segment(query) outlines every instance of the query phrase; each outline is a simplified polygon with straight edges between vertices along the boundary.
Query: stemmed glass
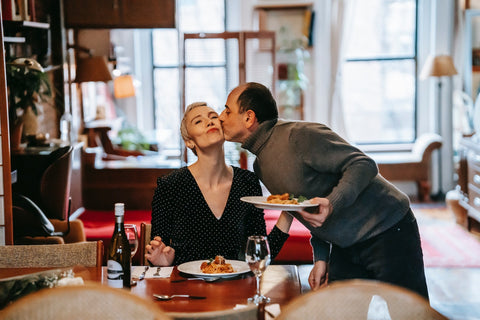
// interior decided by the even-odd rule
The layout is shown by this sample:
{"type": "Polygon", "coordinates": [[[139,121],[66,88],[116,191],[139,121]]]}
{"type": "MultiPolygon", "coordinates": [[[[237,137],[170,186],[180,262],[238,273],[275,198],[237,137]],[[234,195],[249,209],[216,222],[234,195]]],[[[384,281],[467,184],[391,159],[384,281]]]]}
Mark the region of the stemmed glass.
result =
{"type": "Polygon", "coordinates": [[[256,278],[256,294],[252,297],[248,299],[248,301],[257,304],[270,302],[270,298],[269,298],[260,294],[260,279],[267,267],[270,263],[270,251],[268,242],[266,236],[249,236],[247,241],[245,258],[251,270],[254,274],[256,278]]]}
{"type": "Polygon", "coordinates": [[[124,227],[127,238],[128,239],[131,251],[131,257],[133,258],[138,249],[139,244],[139,240],[136,225],[134,224],[125,224],[124,227]]]}

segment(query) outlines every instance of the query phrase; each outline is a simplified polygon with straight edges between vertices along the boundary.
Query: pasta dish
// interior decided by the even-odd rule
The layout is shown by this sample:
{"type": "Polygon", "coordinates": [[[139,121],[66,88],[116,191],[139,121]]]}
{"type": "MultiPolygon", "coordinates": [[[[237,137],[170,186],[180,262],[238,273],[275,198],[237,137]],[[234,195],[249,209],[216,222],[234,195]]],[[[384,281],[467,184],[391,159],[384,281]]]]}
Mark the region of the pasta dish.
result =
{"type": "Polygon", "coordinates": [[[299,204],[299,203],[296,198],[295,200],[294,198],[290,199],[290,195],[287,193],[283,193],[285,194],[277,194],[268,196],[267,201],[267,203],[280,204],[299,204]]]}
{"type": "Polygon", "coordinates": [[[215,259],[211,259],[211,260],[207,262],[203,262],[200,267],[201,271],[204,273],[212,274],[227,273],[231,273],[235,272],[231,264],[227,263],[226,262],[223,256],[216,256],[215,259]]]}

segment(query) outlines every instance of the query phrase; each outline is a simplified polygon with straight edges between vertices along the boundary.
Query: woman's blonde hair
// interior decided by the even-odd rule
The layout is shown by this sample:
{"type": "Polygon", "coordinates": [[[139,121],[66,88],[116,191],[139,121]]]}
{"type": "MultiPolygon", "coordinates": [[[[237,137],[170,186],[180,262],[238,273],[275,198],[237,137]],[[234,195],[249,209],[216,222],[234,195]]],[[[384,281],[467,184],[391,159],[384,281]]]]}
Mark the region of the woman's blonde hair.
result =
{"type": "MultiPolygon", "coordinates": [[[[204,106],[208,106],[209,105],[205,102],[194,102],[187,106],[182,119],[181,121],[180,130],[182,138],[185,142],[191,138],[189,134],[188,133],[186,119],[188,114],[194,109],[198,107],[204,106]]],[[[197,155],[195,148],[191,149],[194,154],[197,155]]]]}

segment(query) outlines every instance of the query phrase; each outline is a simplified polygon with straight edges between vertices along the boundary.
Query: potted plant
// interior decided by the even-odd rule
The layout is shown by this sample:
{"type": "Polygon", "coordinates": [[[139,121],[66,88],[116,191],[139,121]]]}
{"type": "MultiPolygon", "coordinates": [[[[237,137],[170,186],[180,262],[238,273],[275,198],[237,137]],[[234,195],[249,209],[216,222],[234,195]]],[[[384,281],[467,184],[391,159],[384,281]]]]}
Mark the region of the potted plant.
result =
{"type": "MultiPolygon", "coordinates": [[[[33,59],[25,58],[18,58],[7,64],[7,83],[9,95],[9,116],[12,129],[12,139],[16,135],[25,136],[37,134],[38,125],[37,118],[38,112],[37,103],[46,102],[52,100],[52,86],[47,75],[40,64],[33,59]],[[15,130],[19,131],[22,133],[15,132],[15,130]]],[[[12,140],[12,145],[15,143],[12,140]]]]}

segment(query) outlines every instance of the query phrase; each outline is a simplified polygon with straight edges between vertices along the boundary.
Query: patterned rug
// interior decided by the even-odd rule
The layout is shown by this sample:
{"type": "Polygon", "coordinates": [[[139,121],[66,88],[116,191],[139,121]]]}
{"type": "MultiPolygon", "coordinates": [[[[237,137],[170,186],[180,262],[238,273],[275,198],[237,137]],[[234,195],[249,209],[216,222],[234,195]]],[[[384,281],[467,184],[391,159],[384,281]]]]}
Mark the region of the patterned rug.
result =
{"type": "Polygon", "coordinates": [[[435,223],[431,224],[419,224],[425,267],[480,267],[480,240],[458,225],[451,223],[435,223]]]}

